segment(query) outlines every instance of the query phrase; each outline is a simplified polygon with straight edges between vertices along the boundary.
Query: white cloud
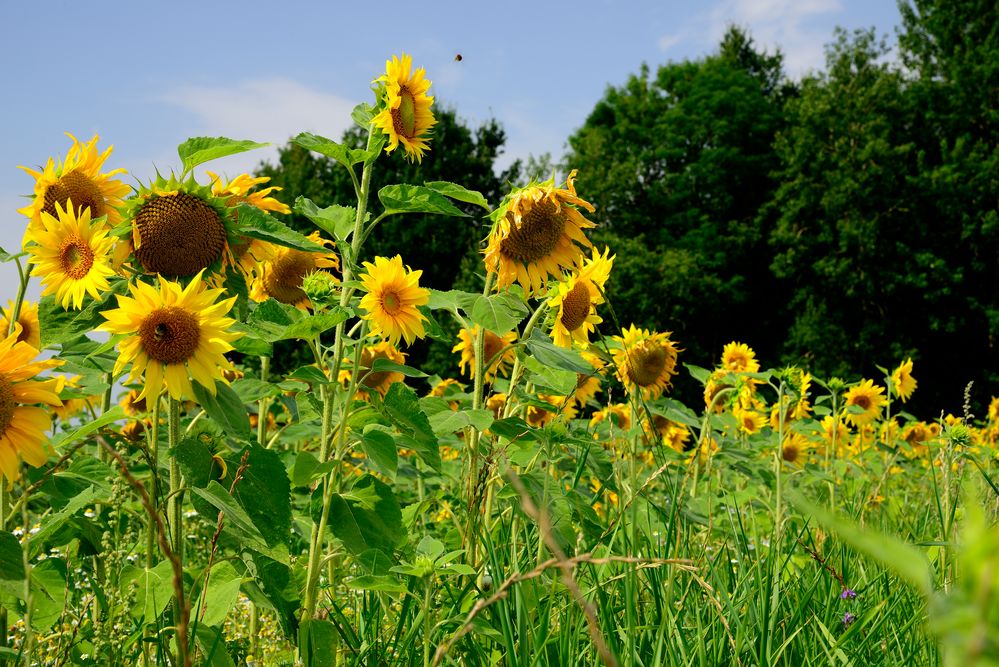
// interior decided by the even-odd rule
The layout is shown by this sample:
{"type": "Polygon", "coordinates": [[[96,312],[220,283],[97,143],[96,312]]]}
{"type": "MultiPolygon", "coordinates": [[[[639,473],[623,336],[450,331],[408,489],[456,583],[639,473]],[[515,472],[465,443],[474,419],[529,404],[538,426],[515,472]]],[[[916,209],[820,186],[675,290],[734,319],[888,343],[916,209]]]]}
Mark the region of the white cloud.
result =
{"type": "Polygon", "coordinates": [[[819,16],[841,12],[843,7],[839,0],[725,0],[713,8],[710,16],[711,28],[709,37],[714,43],[718,42],[729,24],[747,27],[757,45],[771,51],[779,47],[785,56],[785,68],[790,75],[798,76],[810,70],[820,69],[824,64],[824,44],[832,38],[827,21],[812,24],[812,20],[819,16]]]}
{"type": "MultiPolygon", "coordinates": [[[[356,103],[338,95],[313,88],[291,79],[276,77],[248,80],[229,86],[216,86],[186,85],[175,88],[163,97],[163,101],[186,110],[195,115],[199,123],[198,131],[208,135],[219,135],[239,139],[247,139],[281,145],[300,132],[307,131],[338,139],[351,123],[350,114],[356,103]]],[[[277,150],[273,147],[265,151],[254,151],[221,160],[211,167],[230,173],[252,169],[262,158],[275,156],[277,150]]]]}
{"type": "Polygon", "coordinates": [[[683,42],[687,36],[681,33],[677,33],[675,34],[668,34],[660,37],[657,42],[658,47],[661,51],[666,52],[683,42]]]}

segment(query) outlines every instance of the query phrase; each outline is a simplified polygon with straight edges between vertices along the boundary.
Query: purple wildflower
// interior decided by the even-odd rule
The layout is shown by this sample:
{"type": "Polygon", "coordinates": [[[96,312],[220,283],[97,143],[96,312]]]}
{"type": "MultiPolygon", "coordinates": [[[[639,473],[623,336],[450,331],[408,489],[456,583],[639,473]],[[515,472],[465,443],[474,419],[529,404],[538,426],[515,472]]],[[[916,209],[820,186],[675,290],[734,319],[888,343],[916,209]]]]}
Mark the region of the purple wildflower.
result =
{"type": "Polygon", "coordinates": [[[849,611],[844,614],[842,621],[844,627],[849,627],[857,618],[849,611]]]}
{"type": "Polygon", "coordinates": [[[845,600],[849,599],[851,600],[856,598],[857,594],[853,589],[848,588],[844,588],[839,598],[845,600]]]}

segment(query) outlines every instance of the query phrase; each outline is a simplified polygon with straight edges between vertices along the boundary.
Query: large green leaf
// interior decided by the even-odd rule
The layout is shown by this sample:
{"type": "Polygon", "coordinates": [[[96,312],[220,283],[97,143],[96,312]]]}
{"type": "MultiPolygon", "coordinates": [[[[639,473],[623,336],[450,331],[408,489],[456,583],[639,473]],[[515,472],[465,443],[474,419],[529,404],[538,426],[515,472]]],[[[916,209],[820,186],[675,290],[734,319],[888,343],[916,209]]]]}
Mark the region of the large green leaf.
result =
{"type": "Polygon", "coordinates": [[[394,480],[398,465],[398,454],[396,442],[391,434],[374,427],[361,434],[361,446],[369,462],[380,472],[394,480]]]}
{"type": "Polygon", "coordinates": [[[527,350],[538,361],[543,364],[564,370],[586,375],[592,374],[595,369],[575,351],[561,348],[554,345],[549,337],[535,329],[527,342],[527,350]]]}
{"type": "Polygon", "coordinates": [[[244,583],[243,588],[252,601],[259,606],[273,610],[279,621],[285,636],[294,636],[298,628],[297,611],[300,606],[299,593],[304,586],[304,573],[300,564],[293,568],[267,556],[253,551],[244,552],[243,560],[253,581],[244,583]]]}
{"type": "Polygon", "coordinates": [[[462,410],[454,411],[447,409],[436,413],[429,418],[429,422],[436,435],[443,436],[463,430],[466,426],[474,426],[478,431],[483,431],[490,427],[494,420],[492,412],[484,409],[472,410],[462,410]]]}
{"type": "Polygon", "coordinates": [[[298,309],[271,299],[258,304],[249,317],[246,326],[253,336],[269,343],[290,339],[311,340],[316,336],[335,327],[349,317],[349,311],[335,307],[328,312],[316,315],[304,315],[298,309]]]}
{"type": "Polygon", "coordinates": [[[233,496],[249,517],[269,546],[285,545],[291,537],[291,485],[285,466],[278,453],[253,443],[239,452],[226,455],[227,474],[220,482],[227,488],[233,484],[243,453],[247,452],[247,466],[240,481],[234,488],[233,496]]]}
{"type": "Polygon", "coordinates": [[[364,475],[356,481],[348,493],[334,494],[331,500],[328,525],[335,536],[342,541],[346,549],[356,556],[370,549],[377,549],[390,555],[405,539],[406,533],[402,520],[402,513],[391,487],[370,475],[364,475]]]}
{"type": "Polygon", "coordinates": [[[336,657],[339,635],[336,628],[329,620],[311,619],[302,622],[298,633],[301,660],[304,667],[333,667],[337,664],[336,657]]]}
{"type": "Polygon", "coordinates": [[[11,533],[4,531],[0,533],[0,590],[16,596],[23,596],[25,575],[22,547],[17,538],[11,533]]]}
{"type": "Polygon", "coordinates": [[[435,470],[440,471],[441,465],[438,442],[426,415],[421,408],[415,391],[402,382],[392,384],[381,403],[380,409],[396,427],[424,462],[435,470]]]}
{"type": "Polygon", "coordinates": [[[452,199],[476,205],[485,209],[487,213],[491,211],[489,204],[483,195],[476,191],[469,190],[461,186],[454,183],[443,181],[425,182],[426,187],[452,199]]]}
{"type": "Polygon", "coordinates": [[[452,204],[447,198],[436,191],[427,187],[412,185],[389,185],[379,189],[378,196],[387,213],[391,214],[404,213],[429,213],[460,217],[468,217],[468,215],[452,204]]]}
{"type": "Polygon", "coordinates": [[[235,667],[235,663],[226,650],[225,638],[222,632],[218,627],[213,627],[203,622],[193,626],[196,640],[201,653],[199,657],[198,665],[202,667],[235,667]]]}
{"type": "Polygon", "coordinates": [[[528,309],[521,299],[509,293],[500,293],[487,296],[480,296],[476,299],[469,315],[472,322],[499,335],[503,335],[516,327],[528,315],[528,309]]]}
{"type": "Polygon", "coordinates": [[[224,137],[192,137],[178,146],[178,153],[185,171],[189,171],[200,164],[219,158],[240,153],[269,145],[265,143],[259,143],[247,140],[235,140],[224,137]]]}
{"type": "Polygon", "coordinates": [[[303,132],[293,138],[292,142],[307,149],[321,154],[331,158],[348,168],[354,164],[364,162],[372,158],[372,152],[377,156],[377,152],[360,149],[353,149],[325,137],[307,132],[303,132]]]}
{"type": "Polygon", "coordinates": [[[163,559],[153,569],[133,568],[126,568],[122,575],[122,592],[126,594],[132,582],[137,583],[136,598],[135,603],[131,607],[132,616],[137,619],[143,619],[147,623],[152,623],[164,610],[174,594],[172,565],[169,560],[163,559]]]}
{"type": "Polygon", "coordinates": [[[309,239],[263,211],[253,206],[246,204],[240,204],[237,208],[239,224],[239,233],[244,236],[269,242],[278,245],[306,252],[314,252],[325,253],[330,252],[328,248],[309,239]]]}
{"type": "Polygon", "coordinates": [[[57,451],[70,444],[78,440],[86,437],[106,426],[116,421],[121,420],[124,416],[124,412],[120,406],[115,406],[96,419],[85,423],[77,428],[59,434],[50,440],[50,443],[57,451]]]}
{"type": "Polygon", "coordinates": [[[335,204],[321,209],[308,198],[300,196],[295,200],[294,210],[308,218],[321,229],[338,241],[343,242],[352,232],[355,224],[356,212],[355,207],[348,207],[335,204]]]}
{"type": "Polygon", "coordinates": [[[240,398],[226,382],[216,381],[214,396],[198,382],[192,383],[195,399],[209,417],[230,436],[243,440],[250,440],[253,436],[250,426],[245,406],[240,398]]]}
{"type": "Polygon", "coordinates": [[[79,337],[92,332],[107,321],[101,314],[101,311],[115,307],[117,295],[124,294],[128,291],[128,282],[123,280],[112,280],[109,289],[103,292],[100,299],[91,301],[80,311],[63,309],[52,296],[42,297],[39,302],[39,322],[41,345],[44,348],[59,344],[67,343],[79,337]]]}
{"type": "Polygon", "coordinates": [[[209,626],[218,626],[223,622],[231,609],[235,606],[243,577],[229,561],[221,561],[214,565],[210,573],[208,586],[204,599],[204,607],[194,610],[202,624],[209,626]]]}
{"type": "Polygon", "coordinates": [[[450,311],[469,311],[481,295],[457,290],[451,290],[446,292],[430,289],[430,297],[427,306],[432,310],[437,310],[442,309],[450,311]]]}

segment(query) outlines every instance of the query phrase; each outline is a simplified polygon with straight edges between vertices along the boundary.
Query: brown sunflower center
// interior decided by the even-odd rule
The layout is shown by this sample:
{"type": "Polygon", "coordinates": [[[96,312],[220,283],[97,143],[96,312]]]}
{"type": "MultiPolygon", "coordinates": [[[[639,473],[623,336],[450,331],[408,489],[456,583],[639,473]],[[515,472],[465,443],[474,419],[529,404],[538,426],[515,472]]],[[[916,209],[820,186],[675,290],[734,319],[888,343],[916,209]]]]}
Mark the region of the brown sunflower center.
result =
{"type": "Polygon", "coordinates": [[[859,395],[853,398],[853,404],[860,407],[864,410],[868,410],[871,406],[871,400],[869,396],[863,395],[859,395]]]}
{"type": "Polygon", "coordinates": [[[383,387],[390,379],[391,371],[386,371],[368,372],[377,359],[391,359],[385,350],[379,350],[375,351],[369,348],[365,348],[362,352],[359,372],[364,379],[360,383],[366,388],[372,390],[377,390],[383,387]]]}
{"type": "Polygon", "coordinates": [[[667,361],[667,352],[665,347],[651,340],[643,340],[629,350],[628,376],[638,387],[648,387],[655,384],[666,367],[667,361]]]}
{"type": "Polygon", "coordinates": [[[77,210],[89,208],[91,217],[95,218],[105,215],[106,211],[105,200],[99,186],[85,174],[74,170],[64,175],[46,189],[44,196],[43,212],[56,216],[56,203],[65,209],[67,204],[70,199],[77,210]]]}
{"type": "Polygon", "coordinates": [[[315,269],[315,261],[311,253],[293,250],[274,259],[264,281],[264,285],[268,294],[280,302],[287,304],[297,304],[307,296],[302,288],[303,279],[310,272],[315,269]]]}
{"type": "Polygon", "coordinates": [[[146,354],[154,360],[167,365],[182,363],[192,358],[199,345],[201,334],[200,325],[195,315],[189,311],[179,307],[168,307],[155,310],[144,318],[140,326],[139,333],[142,347],[146,354]]]}
{"type": "Polygon", "coordinates": [[[79,280],[86,277],[94,263],[95,255],[89,244],[77,234],[73,233],[63,241],[60,251],[60,262],[63,273],[72,279],[79,280]]]}
{"type": "Polygon", "coordinates": [[[500,242],[500,249],[503,254],[524,263],[533,263],[550,255],[556,248],[564,232],[566,221],[565,213],[560,210],[555,202],[545,199],[530,206],[529,210],[522,216],[520,226],[512,225],[509,235],[500,242]]]}
{"type": "MultiPolygon", "coordinates": [[[[33,332],[32,327],[32,322],[25,318],[21,318],[17,321],[22,327],[20,332],[17,337],[16,342],[27,342],[31,337],[33,332]]],[[[5,330],[0,330],[0,333],[5,333],[5,330]]]]}
{"type": "Polygon", "coordinates": [[[748,431],[753,432],[756,430],[756,422],[754,418],[750,415],[743,415],[743,428],[748,431]]]}
{"type": "Polygon", "coordinates": [[[585,321],[590,312],[590,294],[588,289],[582,281],[576,283],[572,290],[567,293],[562,302],[562,313],[560,320],[564,327],[571,332],[579,328],[585,321]]]}
{"type": "Polygon", "coordinates": [[[797,445],[793,443],[786,443],[782,449],[782,459],[790,463],[794,463],[799,457],[800,451],[797,445]]]}
{"type": "Polygon", "coordinates": [[[401,99],[399,107],[391,111],[392,120],[395,133],[410,139],[415,138],[416,114],[416,108],[415,97],[406,86],[400,88],[399,94],[401,99]]]}
{"type": "Polygon", "coordinates": [[[382,293],[381,298],[381,304],[384,311],[391,316],[397,315],[401,309],[402,303],[399,294],[395,291],[390,290],[382,293]]]}
{"type": "Polygon", "coordinates": [[[0,435],[2,437],[13,420],[14,413],[16,405],[12,383],[8,380],[4,374],[0,374],[0,435]]]}
{"type": "MultiPolygon", "coordinates": [[[[486,331],[483,349],[483,363],[488,364],[501,352],[507,343],[499,336],[490,331],[486,331]]],[[[498,365],[501,359],[496,359],[495,363],[498,365]]]]}
{"type": "Polygon", "coordinates": [[[139,237],[139,246],[134,253],[145,271],[173,277],[190,276],[207,267],[220,258],[226,246],[226,229],[216,210],[201,198],[191,194],[182,192],[157,197],[148,201],[139,208],[134,221],[139,237]]]}

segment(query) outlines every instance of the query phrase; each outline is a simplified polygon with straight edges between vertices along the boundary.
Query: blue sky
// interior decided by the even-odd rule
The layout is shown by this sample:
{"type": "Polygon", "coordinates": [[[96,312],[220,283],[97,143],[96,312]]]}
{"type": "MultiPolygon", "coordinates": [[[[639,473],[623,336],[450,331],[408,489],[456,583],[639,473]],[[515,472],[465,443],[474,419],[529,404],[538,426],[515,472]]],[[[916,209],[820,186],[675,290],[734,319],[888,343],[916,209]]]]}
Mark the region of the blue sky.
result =
{"type": "MultiPolygon", "coordinates": [[[[16,248],[27,220],[17,213],[33,183],[16,165],[36,166],[68,149],[67,130],[83,141],[99,133],[101,146],[116,146],[106,167],[124,167],[139,180],[178,166],[175,147],[189,136],[219,135],[281,144],[302,130],[337,138],[347,126],[352,105],[372,99],[369,82],[383,71],[385,58],[407,51],[433,82],[430,92],[473,125],[495,116],[509,133],[504,165],[518,157],[549,152],[559,158],[567,137],[581,125],[608,85],[619,85],[644,62],[652,65],[701,57],[714,50],[728,23],[746,27],[760,46],[783,49],[789,74],[796,77],[823,66],[823,46],[831,40],[834,27],[871,27],[892,36],[900,20],[895,0],[735,0],[610,2],[399,3],[393,2],[169,2],[49,1],[42,12],[37,4],[10,0],[0,4],[0,86],[9,102],[0,107],[0,247],[16,248]]],[[[276,154],[271,147],[218,161],[211,167],[233,176],[276,154]]],[[[0,304],[16,293],[16,272],[11,265],[0,265],[0,304]]]]}

